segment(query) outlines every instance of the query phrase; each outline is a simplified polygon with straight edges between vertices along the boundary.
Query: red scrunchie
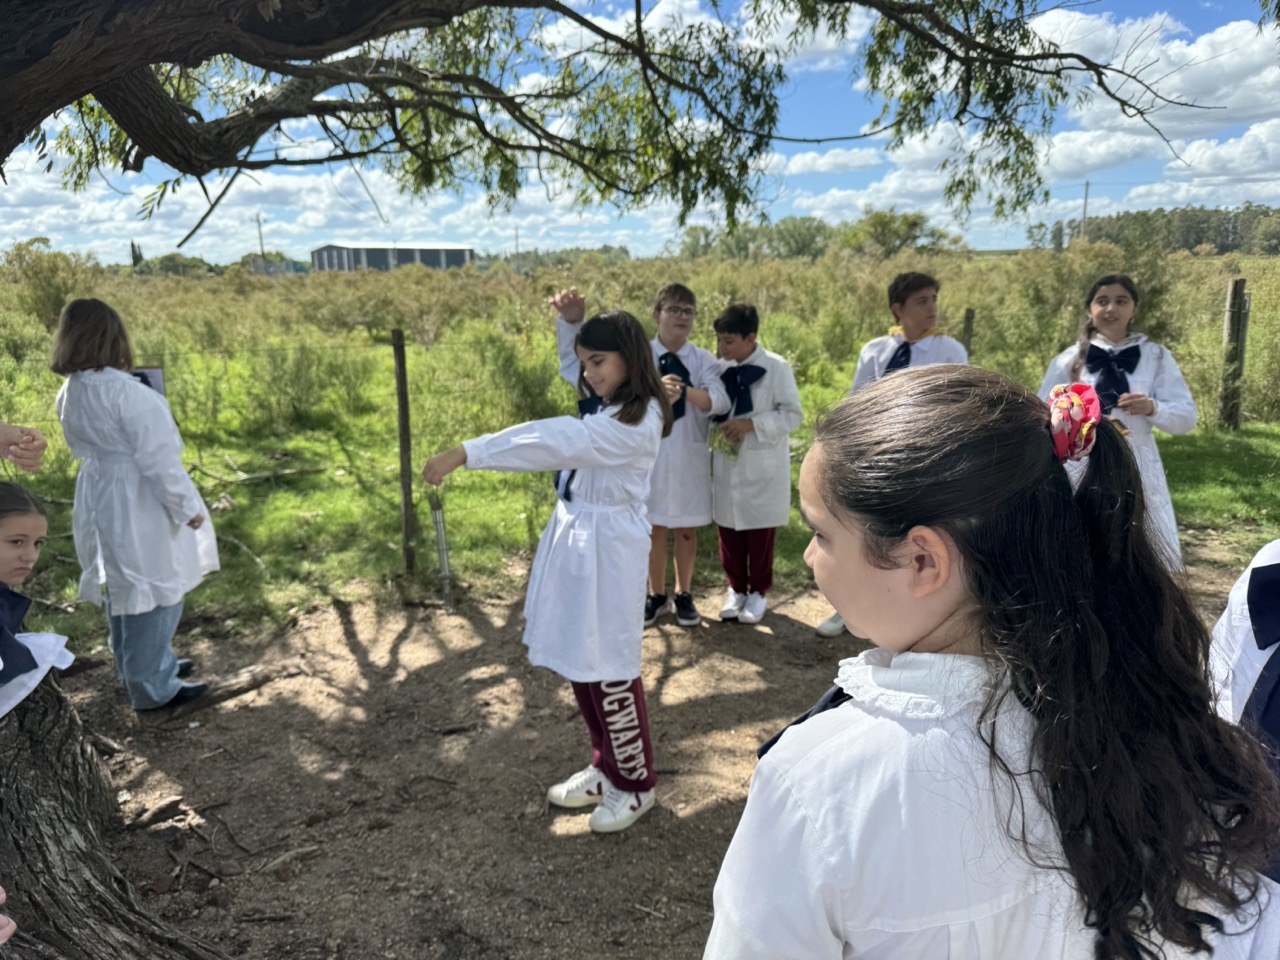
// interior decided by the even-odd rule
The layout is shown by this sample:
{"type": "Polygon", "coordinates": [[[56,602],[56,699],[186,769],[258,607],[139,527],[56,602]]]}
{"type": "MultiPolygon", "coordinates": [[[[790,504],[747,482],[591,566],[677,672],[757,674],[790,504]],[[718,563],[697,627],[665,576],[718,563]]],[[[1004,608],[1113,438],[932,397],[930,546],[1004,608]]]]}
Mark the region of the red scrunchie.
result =
{"type": "Polygon", "coordinates": [[[1101,403],[1093,387],[1083,383],[1058,384],[1051,390],[1048,402],[1050,413],[1050,431],[1055,453],[1060,463],[1064,463],[1068,460],[1081,460],[1089,454],[1096,439],[1096,428],[1102,417],[1101,403]]]}

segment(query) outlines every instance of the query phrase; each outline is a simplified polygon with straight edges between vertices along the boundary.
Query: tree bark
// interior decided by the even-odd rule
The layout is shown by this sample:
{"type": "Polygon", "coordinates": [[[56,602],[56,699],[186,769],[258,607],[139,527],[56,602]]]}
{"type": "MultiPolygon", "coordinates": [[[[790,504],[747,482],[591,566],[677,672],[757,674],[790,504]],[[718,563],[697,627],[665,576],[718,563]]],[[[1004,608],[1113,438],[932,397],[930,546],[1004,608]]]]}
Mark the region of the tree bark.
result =
{"type": "Polygon", "coordinates": [[[149,915],[134,889],[110,861],[103,837],[118,827],[118,809],[103,765],[87,740],[79,716],[51,676],[11,713],[0,719],[0,768],[5,772],[0,788],[0,878],[10,898],[5,911],[19,923],[19,933],[0,953],[7,960],[230,960],[224,953],[149,915]]]}
{"type": "Polygon", "coordinates": [[[3,0],[0,32],[0,167],[31,131],[54,112],[142,68],[161,63],[197,65],[219,54],[230,54],[248,62],[320,59],[397,30],[437,26],[477,4],[476,0],[280,0],[274,5],[268,0],[3,0]]]}

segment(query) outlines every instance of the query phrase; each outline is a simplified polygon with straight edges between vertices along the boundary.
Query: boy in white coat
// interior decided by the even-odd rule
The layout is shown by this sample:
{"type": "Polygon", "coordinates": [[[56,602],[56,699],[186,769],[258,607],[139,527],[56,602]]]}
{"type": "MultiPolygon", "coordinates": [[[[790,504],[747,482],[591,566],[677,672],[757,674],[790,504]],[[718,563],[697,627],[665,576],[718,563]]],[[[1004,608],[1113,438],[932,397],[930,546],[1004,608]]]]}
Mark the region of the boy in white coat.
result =
{"type": "Polygon", "coordinates": [[[794,375],[788,361],[757,343],[759,320],[756,308],[749,304],[730,305],[714,322],[720,357],[729,364],[721,375],[732,407],[712,429],[720,431],[730,447],[714,450],[712,458],[712,513],[717,526],[720,557],[728,580],[728,592],[719,619],[751,624],[761,621],[767,606],[766,595],[772,583],[772,566],[776,528],[788,523],[791,503],[790,434],[803,423],[803,411],[794,375]]]}
{"type": "MultiPolygon", "coordinates": [[[[916,272],[898,274],[888,288],[889,308],[896,322],[885,335],[871,340],[862,348],[851,387],[852,393],[896,370],[939,363],[968,364],[968,354],[963,344],[941,332],[937,325],[937,306],[940,283],[931,276],[916,272]]],[[[844,621],[837,612],[815,628],[820,637],[837,637],[845,631],[844,621]]]]}

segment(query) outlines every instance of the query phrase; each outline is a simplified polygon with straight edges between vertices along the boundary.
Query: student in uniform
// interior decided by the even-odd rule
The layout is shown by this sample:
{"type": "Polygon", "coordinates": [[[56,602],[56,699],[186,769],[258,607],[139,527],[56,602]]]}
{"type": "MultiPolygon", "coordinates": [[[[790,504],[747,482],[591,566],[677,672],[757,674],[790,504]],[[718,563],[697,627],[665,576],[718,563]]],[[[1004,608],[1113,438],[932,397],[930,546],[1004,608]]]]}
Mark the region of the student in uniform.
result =
{"type": "MultiPolygon", "coordinates": [[[[960,342],[942,333],[937,324],[937,306],[940,283],[931,276],[916,271],[897,275],[888,287],[888,305],[895,322],[886,335],[873,339],[866,344],[860,353],[851,387],[851,393],[897,370],[931,364],[948,363],[966,364],[968,360],[967,350],[960,342]]],[[[816,634],[825,637],[837,637],[845,631],[845,622],[839,613],[835,613],[816,627],[816,634]]]]}
{"type": "MultiPolygon", "coordinates": [[[[647,512],[652,529],[648,566],[649,590],[645,606],[645,626],[652,625],[661,615],[674,614],[680,626],[697,626],[701,621],[691,594],[697,549],[697,529],[711,522],[710,455],[707,447],[709,416],[726,413],[729,403],[719,376],[721,365],[711,353],[688,340],[697,316],[695,293],[681,284],[670,284],[659,290],[652,315],[658,330],[650,345],[675,418],[670,436],[663,441],[653,473],[647,512]],[[674,542],[674,595],[667,593],[668,533],[674,542]]],[[[550,302],[561,313],[558,329],[562,373],[573,368],[572,337],[567,330],[585,314],[585,301],[573,288],[559,292],[550,302]]]]}
{"type": "MultiPolygon", "coordinates": [[[[1214,627],[1211,662],[1218,691],[1218,713],[1226,719],[1242,726],[1266,745],[1273,767],[1280,768],[1280,657],[1274,656],[1280,648],[1280,540],[1275,540],[1262,548],[1232,588],[1226,609],[1214,627]]],[[[1267,870],[1267,876],[1280,881],[1280,857],[1279,853],[1267,870]]]]}
{"type": "Polygon", "coordinates": [[[1110,275],[1100,278],[1090,289],[1085,300],[1087,315],[1079,342],[1061,353],[1050,363],[1039,392],[1043,399],[1056,384],[1077,381],[1093,384],[1101,399],[1104,415],[1116,418],[1128,431],[1127,437],[1139,465],[1148,506],[1148,519],[1172,570],[1183,569],[1175,515],[1160,454],[1152,430],[1156,428],[1173,435],[1190,432],[1197,422],[1197,407],[1179,367],[1168,349],[1131,330],[1139,306],[1139,292],[1133,281],[1125,275],[1110,275]]]}
{"type": "Polygon", "coordinates": [[[130,376],[134,355],[122,319],[108,304],[96,299],[77,299],[68,304],[61,315],[52,353],[51,369],[67,378],[57,394],[55,406],[68,446],[81,464],[76,481],[72,532],[81,569],[80,598],[106,607],[111,647],[118,674],[136,711],[178,706],[200,697],[208,689],[207,683],[184,683],[195,663],[177,658],[171,644],[181,618],[185,595],[219,567],[216,542],[205,504],[182,463],[183,442],[165,399],[130,376]]]}
{"type": "Polygon", "coordinates": [[[766,595],[771,586],[776,528],[789,523],[791,499],[790,434],[803,423],[803,413],[794,374],[787,360],[758,344],[759,316],[751,304],[732,304],[714,322],[720,359],[730,364],[721,374],[731,405],[728,413],[717,418],[711,429],[722,434],[728,445],[712,449],[712,509],[718,532],[719,555],[729,583],[720,619],[752,624],[760,622],[767,607],[766,595]]]}
{"type": "Polygon", "coordinates": [[[625,830],[653,806],[656,775],[641,674],[641,655],[649,531],[645,504],[660,442],[671,430],[672,412],[641,325],[630,314],[614,310],[573,325],[580,418],[561,416],[522,424],[467,441],[432,457],[422,469],[425,481],[438,485],[458,467],[514,472],[557,470],[558,501],[538,544],[526,594],[524,639],[532,664],[549,668],[570,681],[591,740],[591,763],[547,791],[548,802],[566,808],[595,807],[588,824],[595,833],[625,830]]]}
{"type": "Polygon", "coordinates": [[[814,534],[805,556],[820,590],[874,648],[841,663],[834,687],[804,719],[785,730],[756,766],[746,806],[717,879],[707,960],[891,960],[944,957],[950,960],[1128,960],[1208,954],[1216,960],[1271,960],[1280,955],[1280,889],[1259,874],[1280,837],[1280,787],[1255,739],[1217,716],[1208,667],[1209,635],[1190,596],[1165,566],[1142,520],[1143,490],[1131,450],[1087,384],[1054,390],[1049,406],[1008,377],[968,366],[942,365],[904,371],[850,395],[819,423],[799,475],[800,506],[814,534]],[[1084,459],[1088,468],[1075,490],[1062,464],[1084,459]]]}

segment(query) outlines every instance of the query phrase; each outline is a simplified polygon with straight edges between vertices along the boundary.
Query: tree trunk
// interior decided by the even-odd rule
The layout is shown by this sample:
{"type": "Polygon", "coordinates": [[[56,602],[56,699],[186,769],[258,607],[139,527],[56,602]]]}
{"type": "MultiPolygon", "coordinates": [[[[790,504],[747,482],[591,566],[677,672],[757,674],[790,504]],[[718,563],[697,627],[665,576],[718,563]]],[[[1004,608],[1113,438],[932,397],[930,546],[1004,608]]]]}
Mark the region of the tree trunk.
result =
{"type": "Polygon", "coordinates": [[[0,878],[10,899],[5,911],[19,923],[19,933],[0,953],[7,960],[229,960],[226,955],[189,935],[148,915],[133,888],[112,864],[102,838],[118,826],[118,812],[104,767],[85,737],[79,716],[51,676],[13,711],[0,720],[0,770],[4,770],[0,791],[0,878]]]}

